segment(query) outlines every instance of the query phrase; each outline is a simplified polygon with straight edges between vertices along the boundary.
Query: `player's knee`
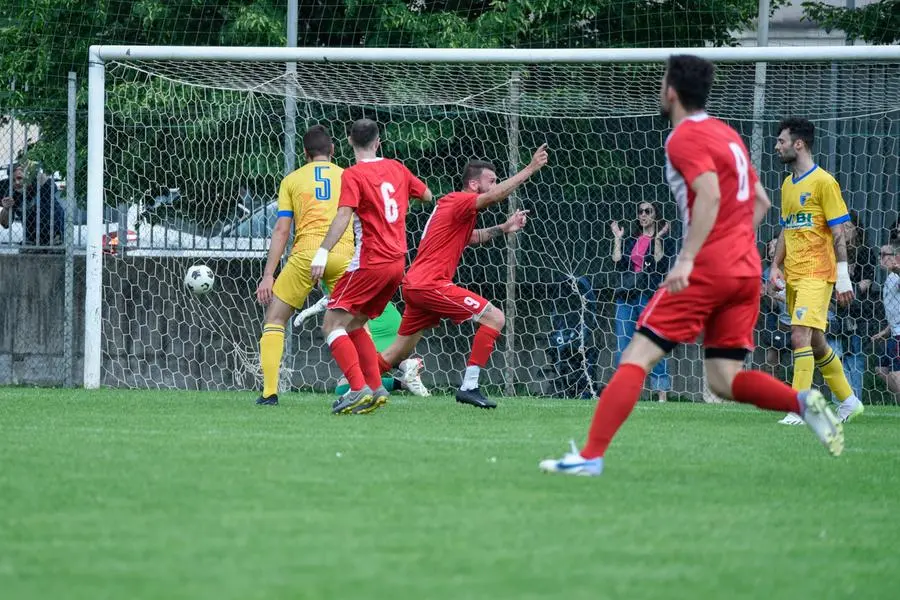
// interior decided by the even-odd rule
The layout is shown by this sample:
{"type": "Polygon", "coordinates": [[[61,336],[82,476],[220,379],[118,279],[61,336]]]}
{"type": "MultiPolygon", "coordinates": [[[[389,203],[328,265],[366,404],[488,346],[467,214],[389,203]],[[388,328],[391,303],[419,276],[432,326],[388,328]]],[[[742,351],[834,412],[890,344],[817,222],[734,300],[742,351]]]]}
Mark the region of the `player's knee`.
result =
{"type": "Polygon", "coordinates": [[[791,331],[791,343],[793,349],[803,348],[811,345],[811,336],[809,331],[804,329],[791,331]]]}
{"type": "Polygon", "coordinates": [[[346,324],[339,313],[332,311],[326,311],[322,326],[323,333],[327,336],[337,329],[343,328],[346,329],[346,324]]]}
{"type": "Polygon", "coordinates": [[[505,325],[505,315],[501,310],[490,304],[488,308],[479,320],[479,324],[488,326],[498,331],[502,331],[505,325]]]}
{"type": "Polygon", "coordinates": [[[732,382],[723,377],[708,377],[708,386],[713,393],[721,398],[732,399],[732,382]]]}
{"type": "Polygon", "coordinates": [[[274,297],[266,309],[265,320],[266,323],[280,324],[284,327],[295,309],[276,297],[274,297]]]}
{"type": "Polygon", "coordinates": [[[824,357],[827,353],[829,349],[829,345],[823,333],[819,331],[815,331],[813,335],[811,336],[810,345],[812,347],[814,356],[818,359],[824,357]]]}

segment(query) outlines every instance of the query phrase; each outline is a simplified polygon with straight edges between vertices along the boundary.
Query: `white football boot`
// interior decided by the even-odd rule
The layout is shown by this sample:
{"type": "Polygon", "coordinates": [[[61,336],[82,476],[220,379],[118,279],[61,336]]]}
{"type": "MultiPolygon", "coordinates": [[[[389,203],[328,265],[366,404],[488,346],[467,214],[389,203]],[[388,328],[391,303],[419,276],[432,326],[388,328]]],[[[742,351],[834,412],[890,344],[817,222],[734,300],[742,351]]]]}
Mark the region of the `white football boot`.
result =
{"type": "Polygon", "coordinates": [[[404,389],[416,396],[425,397],[430,397],[431,393],[421,380],[421,373],[425,368],[420,358],[410,358],[401,362],[398,366],[400,373],[400,379],[403,384],[404,389]]]}
{"type": "Polygon", "coordinates": [[[842,425],[829,406],[823,395],[816,390],[807,390],[799,394],[799,401],[803,420],[826,448],[832,456],[838,457],[844,449],[844,439],[842,425]]]}
{"type": "Polygon", "coordinates": [[[598,476],[602,474],[603,468],[603,458],[587,459],[583,458],[575,445],[574,441],[570,441],[571,451],[559,459],[550,459],[542,460],[539,464],[539,468],[542,472],[549,473],[554,473],[578,476],[598,476]]]}

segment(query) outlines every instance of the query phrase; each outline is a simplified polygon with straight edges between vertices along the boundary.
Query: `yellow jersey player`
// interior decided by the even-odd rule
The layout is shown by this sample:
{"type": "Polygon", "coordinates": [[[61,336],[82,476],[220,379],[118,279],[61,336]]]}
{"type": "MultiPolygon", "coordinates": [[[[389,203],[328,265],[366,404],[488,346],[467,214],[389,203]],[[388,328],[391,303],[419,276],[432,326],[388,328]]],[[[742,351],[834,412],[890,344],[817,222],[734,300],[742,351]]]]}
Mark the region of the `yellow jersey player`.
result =
{"type": "MultiPolygon", "coordinates": [[[[792,118],[781,121],[775,149],[783,163],[790,166],[792,173],[783,181],[781,201],[781,232],[778,238],[774,263],[770,272],[770,285],[785,289],[787,306],[791,319],[791,334],[794,368],[792,385],[795,390],[806,390],[812,386],[813,366],[817,367],[836,399],[840,400],[839,417],[844,423],[861,414],[865,408],[851,389],[839,358],[826,340],[827,313],[834,289],[838,303],[845,306],[855,299],[849,274],[843,226],[850,218],[838,184],[832,175],[814,163],[811,153],[815,135],[814,125],[806,119],[792,118]]],[[[805,423],[798,415],[790,413],[779,423],[791,425],[805,423]]]]}
{"type": "MultiPolygon", "coordinates": [[[[310,263],[336,214],[341,193],[341,178],[343,169],[331,162],[335,147],[329,132],[324,126],[316,125],[307,130],[303,138],[304,151],[307,164],[289,174],[282,180],[279,191],[277,221],[271,237],[271,242],[262,279],[256,292],[258,301],[267,306],[260,346],[260,357],[265,387],[256,404],[276,406],[280,366],[284,347],[285,325],[295,310],[303,305],[313,286],[310,276],[310,263]],[[289,259],[276,280],[274,275],[287,244],[292,223],[295,227],[294,244],[289,259]]],[[[345,272],[355,251],[353,228],[348,226],[328,257],[323,278],[331,290],[345,272]]]]}

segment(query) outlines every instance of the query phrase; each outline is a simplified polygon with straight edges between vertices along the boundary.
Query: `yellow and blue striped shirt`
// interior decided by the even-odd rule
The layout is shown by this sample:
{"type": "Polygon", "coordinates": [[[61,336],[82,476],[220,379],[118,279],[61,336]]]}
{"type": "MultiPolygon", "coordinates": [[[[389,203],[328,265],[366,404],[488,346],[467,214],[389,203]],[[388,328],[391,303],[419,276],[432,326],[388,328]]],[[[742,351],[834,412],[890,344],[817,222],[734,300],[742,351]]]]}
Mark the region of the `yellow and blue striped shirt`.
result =
{"type": "MultiPolygon", "coordinates": [[[[341,193],[341,182],[342,168],[328,161],[313,161],[292,172],[282,180],[279,191],[278,206],[278,217],[292,217],[295,225],[295,237],[293,251],[318,249],[336,214],[341,193]]],[[[354,236],[352,227],[348,227],[332,252],[345,256],[352,256],[354,251],[354,236]]]]}
{"type": "Polygon", "coordinates": [[[803,279],[818,279],[832,282],[836,281],[836,263],[832,227],[850,220],[846,205],[842,197],[839,185],[832,175],[814,164],[809,171],[797,178],[790,176],[785,179],[782,186],[781,207],[781,219],[786,247],[785,265],[785,276],[788,283],[803,279]]]}

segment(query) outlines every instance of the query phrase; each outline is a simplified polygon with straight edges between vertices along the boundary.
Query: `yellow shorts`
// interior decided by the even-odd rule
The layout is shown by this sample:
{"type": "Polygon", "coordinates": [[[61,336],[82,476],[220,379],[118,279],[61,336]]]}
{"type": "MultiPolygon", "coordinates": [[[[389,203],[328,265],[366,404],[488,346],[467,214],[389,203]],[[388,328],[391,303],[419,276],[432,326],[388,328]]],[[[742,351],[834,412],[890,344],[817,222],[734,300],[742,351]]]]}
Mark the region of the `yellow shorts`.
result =
{"type": "MultiPolygon", "coordinates": [[[[291,254],[277,278],[273,287],[273,292],[276,297],[294,308],[302,307],[313,286],[310,274],[310,265],[316,250],[301,250],[291,254]]],[[[329,289],[334,289],[334,286],[347,269],[352,256],[331,253],[328,257],[323,278],[329,289]]]]}
{"type": "Polygon", "coordinates": [[[791,324],[825,331],[827,327],[827,315],[833,291],[834,283],[817,279],[802,279],[786,283],[786,296],[787,308],[791,318],[791,324]]]}

